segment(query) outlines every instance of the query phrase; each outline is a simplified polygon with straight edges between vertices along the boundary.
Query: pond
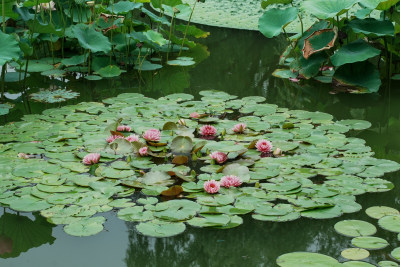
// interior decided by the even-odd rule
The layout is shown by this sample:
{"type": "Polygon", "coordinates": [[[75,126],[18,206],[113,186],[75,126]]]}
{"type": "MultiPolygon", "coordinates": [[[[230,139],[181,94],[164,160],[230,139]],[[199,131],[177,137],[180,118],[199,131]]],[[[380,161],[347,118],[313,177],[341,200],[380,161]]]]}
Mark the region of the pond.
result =
{"type": "MultiPolygon", "coordinates": [[[[61,227],[49,224],[38,214],[21,213],[17,214],[8,209],[0,210],[0,266],[116,266],[276,266],[276,258],[285,253],[297,251],[318,252],[339,259],[341,250],[351,247],[350,238],[337,234],[333,227],[336,222],[345,219],[357,219],[371,222],[376,225],[376,221],[365,215],[365,209],[371,206],[383,205],[400,209],[398,194],[400,172],[387,174],[384,178],[396,185],[393,190],[383,193],[368,193],[357,197],[357,202],[363,206],[362,210],[356,213],[347,214],[335,219],[317,220],[302,218],[289,223],[265,222],[253,220],[250,215],[244,216],[244,224],[234,229],[223,230],[188,227],[184,233],[174,237],[155,238],[142,235],[135,230],[135,224],[118,219],[114,211],[101,214],[107,218],[104,231],[92,237],[75,237],[67,235],[61,227]]],[[[144,73],[140,81],[131,72],[118,78],[99,81],[87,81],[78,77],[68,77],[64,79],[51,79],[32,74],[27,83],[32,91],[53,86],[64,87],[80,93],[78,99],[70,100],[64,104],[74,104],[84,101],[97,101],[126,92],[136,92],[155,98],[173,93],[189,93],[199,99],[198,91],[214,89],[241,97],[250,96],[265,96],[268,103],[295,110],[319,111],[332,114],[335,119],[361,119],[370,121],[373,127],[357,133],[375,153],[375,157],[400,162],[400,145],[398,135],[400,128],[399,84],[386,84],[378,94],[359,95],[339,94],[329,94],[330,88],[321,84],[301,85],[271,76],[283,47],[279,39],[266,39],[259,32],[224,29],[209,27],[200,27],[211,33],[210,37],[201,41],[201,45],[192,52],[199,63],[190,68],[167,67],[154,74],[144,73]]],[[[7,122],[19,120],[25,112],[39,113],[58,104],[43,104],[30,101],[19,103],[13,111],[4,118],[7,122]]],[[[396,234],[379,230],[377,236],[385,238],[391,245],[387,249],[372,251],[368,261],[374,264],[382,260],[389,260],[389,252],[399,244],[396,234]]],[[[8,97],[21,97],[15,94],[8,97]]]]}

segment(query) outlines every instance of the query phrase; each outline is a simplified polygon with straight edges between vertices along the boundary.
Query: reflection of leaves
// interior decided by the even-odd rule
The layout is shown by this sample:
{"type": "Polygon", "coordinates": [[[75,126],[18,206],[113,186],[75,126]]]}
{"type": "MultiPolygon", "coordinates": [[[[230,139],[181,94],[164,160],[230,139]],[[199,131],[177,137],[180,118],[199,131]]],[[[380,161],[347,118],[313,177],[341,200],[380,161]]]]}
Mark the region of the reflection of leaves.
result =
{"type": "Polygon", "coordinates": [[[49,224],[46,219],[40,216],[35,216],[35,221],[27,217],[8,213],[4,213],[0,218],[0,257],[5,258],[10,258],[19,256],[21,252],[26,252],[31,248],[38,247],[47,243],[52,244],[55,239],[52,235],[52,229],[54,225],[49,224]],[[10,249],[10,245],[13,247],[10,249]]]}

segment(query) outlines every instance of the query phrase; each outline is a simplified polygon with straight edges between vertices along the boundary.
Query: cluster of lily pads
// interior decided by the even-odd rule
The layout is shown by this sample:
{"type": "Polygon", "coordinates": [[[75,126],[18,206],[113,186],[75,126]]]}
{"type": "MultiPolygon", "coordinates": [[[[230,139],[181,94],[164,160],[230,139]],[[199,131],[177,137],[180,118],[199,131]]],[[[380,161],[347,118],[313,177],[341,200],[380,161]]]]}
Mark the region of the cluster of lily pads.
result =
{"type": "Polygon", "coordinates": [[[187,225],[223,229],[239,226],[244,222],[239,215],[250,214],[256,220],[280,222],[294,220],[302,217],[320,219],[337,217],[343,214],[359,211],[361,207],[354,196],[370,192],[383,192],[393,189],[393,183],[381,178],[385,173],[398,170],[400,165],[393,161],[374,158],[370,147],[360,138],[345,136],[347,132],[367,129],[371,125],[368,121],[354,120],[334,121],[331,114],[288,109],[265,103],[265,97],[253,96],[240,99],[223,91],[200,91],[201,100],[194,100],[194,96],[187,94],[174,94],[154,99],[135,93],[125,93],[98,103],[92,102],[45,110],[42,114],[25,115],[22,120],[0,127],[0,205],[22,212],[39,211],[51,224],[65,224],[64,230],[69,234],[79,236],[94,235],[102,230],[105,218],[96,214],[115,210],[119,218],[128,221],[138,222],[136,229],[144,235],[162,237],[183,233],[187,225]],[[205,191],[205,182],[213,180],[219,182],[225,176],[238,177],[234,186],[222,187],[212,194],[205,191]],[[226,155],[223,161],[211,156],[215,151],[226,155]]]}
{"type": "MultiPolygon", "coordinates": [[[[378,250],[383,249],[389,246],[389,242],[383,238],[372,236],[377,232],[377,228],[372,224],[368,222],[359,220],[344,220],[335,224],[334,227],[337,232],[345,236],[352,237],[351,244],[355,247],[346,249],[341,252],[341,256],[348,260],[342,264],[335,259],[326,255],[316,253],[300,252],[288,253],[278,257],[277,264],[282,267],[307,266],[358,266],[362,267],[375,266],[362,260],[368,258],[370,254],[369,250],[378,250]]],[[[398,234],[398,239],[400,242],[400,212],[396,209],[384,206],[373,206],[365,210],[366,214],[370,217],[378,220],[378,225],[383,229],[398,234]]],[[[393,267],[400,266],[395,261],[400,262],[400,247],[396,247],[390,254],[391,259],[396,261],[386,260],[379,261],[377,266],[384,267],[393,267]]]]}

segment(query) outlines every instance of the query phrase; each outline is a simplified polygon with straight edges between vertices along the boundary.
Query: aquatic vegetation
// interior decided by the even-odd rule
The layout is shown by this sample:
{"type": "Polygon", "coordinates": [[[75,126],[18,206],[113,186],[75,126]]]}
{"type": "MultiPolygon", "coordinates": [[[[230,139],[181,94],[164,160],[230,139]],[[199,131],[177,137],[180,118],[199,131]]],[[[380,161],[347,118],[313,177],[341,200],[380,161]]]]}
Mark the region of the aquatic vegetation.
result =
{"type": "MultiPolygon", "coordinates": [[[[249,0],[245,1],[235,0],[213,0],[201,1],[204,3],[196,3],[198,0],[183,0],[182,2],[191,6],[196,5],[196,7],[192,14],[188,13],[179,13],[175,15],[179,19],[187,21],[191,21],[195,23],[213,26],[246,30],[258,30],[258,19],[263,13],[262,5],[269,1],[255,0],[249,0]]],[[[316,21],[313,18],[305,13],[303,13],[303,24],[310,26],[316,21]]],[[[298,20],[287,26],[287,32],[295,32],[300,26],[300,21],[298,20]]],[[[169,16],[173,16],[173,11],[169,8],[165,8],[165,14],[169,16]]],[[[273,1],[273,4],[278,4],[283,1],[273,1]]],[[[298,4],[301,0],[297,0],[293,1],[298,4]]],[[[158,1],[151,1],[152,3],[158,1]]]]}
{"type": "Polygon", "coordinates": [[[99,103],[91,102],[45,110],[43,114],[25,115],[22,121],[0,126],[0,205],[22,212],[39,211],[50,223],[65,225],[66,233],[78,236],[91,235],[103,230],[104,218],[95,214],[116,209],[119,218],[138,223],[136,229],[143,234],[160,237],[181,233],[188,226],[225,229],[240,226],[244,220],[239,215],[250,214],[255,220],[280,222],[295,220],[301,217],[320,219],[332,218],[361,210],[354,196],[370,192],[384,192],[392,189],[394,184],[382,178],[386,172],[392,172],[400,169],[400,164],[389,160],[373,158],[374,153],[361,138],[346,136],[347,132],[361,131],[371,126],[369,122],[358,120],[334,121],[331,114],[288,109],[265,103],[263,96],[241,98],[218,91],[201,91],[201,101],[188,94],[178,93],[154,99],[135,93],[126,93],[99,103]],[[90,161],[94,165],[86,165],[81,161],[90,153],[97,153],[101,156],[90,161]],[[219,163],[210,156],[214,152],[225,153],[228,159],[219,163]],[[246,132],[238,134],[231,130],[239,123],[246,123],[246,132]],[[128,126],[131,131],[118,132],[118,126],[128,126]],[[201,115],[191,118],[194,112],[201,115]],[[17,157],[20,152],[25,157],[17,157]]]}
{"type": "Polygon", "coordinates": [[[294,82],[313,79],[320,82],[331,84],[339,91],[345,90],[351,93],[374,93],[378,91],[381,85],[381,76],[390,79],[398,69],[397,60],[399,56],[395,38],[398,26],[398,1],[338,0],[327,1],[321,0],[307,0],[298,2],[294,1],[279,0],[277,1],[263,1],[266,11],[259,20],[259,29],[266,37],[271,38],[282,33],[287,33],[286,28],[289,23],[302,18],[304,11],[316,19],[312,26],[303,26],[297,30],[294,36],[285,35],[289,44],[281,56],[279,64],[285,68],[276,70],[273,75],[280,78],[289,79],[294,82]],[[282,4],[282,6],[270,8],[272,4],[282,4]]]}
{"type": "Polygon", "coordinates": [[[64,89],[59,89],[51,90],[53,89],[50,89],[46,90],[41,90],[37,93],[34,93],[30,95],[31,98],[36,101],[46,103],[54,103],[63,102],[70,99],[73,99],[79,96],[79,93],[64,89]]]}
{"type": "MultiPolygon", "coordinates": [[[[388,241],[382,238],[373,236],[377,231],[376,227],[371,223],[359,220],[344,220],[338,222],[334,225],[334,229],[340,234],[354,238],[350,241],[354,248],[344,249],[341,253],[341,257],[351,261],[346,261],[342,264],[328,256],[316,253],[302,252],[298,252],[288,253],[281,256],[276,261],[279,266],[303,266],[295,264],[303,264],[307,263],[307,266],[329,266],[338,266],[342,265],[349,266],[376,266],[362,260],[367,259],[370,255],[369,250],[378,250],[383,249],[390,245],[388,241]]],[[[394,208],[383,206],[372,206],[365,210],[365,213],[372,218],[379,219],[378,224],[382,229],[393,232],[399,233],[398,240],[400,242],[400,212],[394,208]]],[[[378,266],[384,267],[389,266],[397,266],[400,259],[400,247],[393,249],[390,255],[394,261],[383,260],[378,262],[378,266]]]]}

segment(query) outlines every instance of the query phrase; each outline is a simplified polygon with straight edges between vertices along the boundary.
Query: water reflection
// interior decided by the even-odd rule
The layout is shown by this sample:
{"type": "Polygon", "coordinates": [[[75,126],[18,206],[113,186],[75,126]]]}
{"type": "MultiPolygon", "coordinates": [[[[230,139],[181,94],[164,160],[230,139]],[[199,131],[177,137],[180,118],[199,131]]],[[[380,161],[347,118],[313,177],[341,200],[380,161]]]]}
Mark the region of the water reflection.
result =
{"type": "Polygon", "coordinates": [[[56,240],[52,235],[54,225],[48,223],[45,218],[36,213],[31,216],[35,219],[13,213],[8,213],[5,209],[0,218],[0,258],[12,258],[17,257],[22,253],[27,251],[34,247],[38,247],[44,244],[52,244],[56,240]]]}

